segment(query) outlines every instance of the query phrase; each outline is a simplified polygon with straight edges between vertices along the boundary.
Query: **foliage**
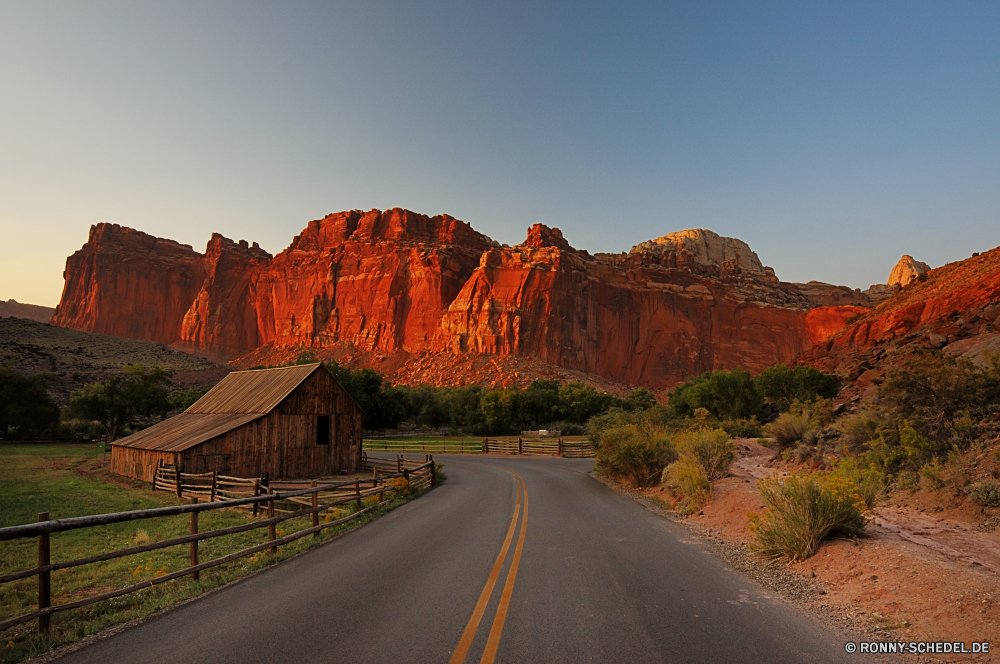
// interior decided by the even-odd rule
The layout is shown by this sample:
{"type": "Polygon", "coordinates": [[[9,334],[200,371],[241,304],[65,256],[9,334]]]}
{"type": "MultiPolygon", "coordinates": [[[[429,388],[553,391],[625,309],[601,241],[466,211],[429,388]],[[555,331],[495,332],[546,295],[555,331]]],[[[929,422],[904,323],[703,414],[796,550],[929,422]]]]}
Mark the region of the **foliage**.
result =
{"type": "Polygon", "coordinates": [[[0,429],[6,438],[12,426],[16,428],[19,434],[37,434],[57,424],[59,420],[59,409],[46,390],[54,377],[48,374],[42,374],[34,376],[25,376],[5,366],[0,366],[0,429]]]}
{"type": "Polygon", "coordinates": [[[693,417],[697,409],[704,408],[714,417],[725,420],[749,419],[762,416],[764,401],[774,402],[780,411],[787,411],[795,401],[807,403],[836,396],[839,390],[839,383],[836,377],[821,372],[811,367],[797,366],[792,368],[779,363],[761,372],[758,376],[751,378],[750,373],[740,368],[729,371],[710,371],[689,379],[671,393],[669,404],[673,417],[693,417]]]}
{"type": "Polygon", "coordinates": [[[711,498],[711,484],[703,466],[694,458],[689,456],[682,458],[666,467],[662,472],[661,481],[666,487],[682,496],[676,508],[683,514],[691,514],[711,498]]]}
{"type": "Polygon", "coordinates": [[[753,379],[753,385],[762,399],[774,402],[781,411],[787,411],[795,400],[804,403],[814,401],[821,398],[830,399],[838,395],[840,384],[836,377],[822,372],[812,367],[804,366],[789,367],[781,362],[764,370],[753,379]]]}
{"type": "Polygon", "coordinates": [[[731,371],[710,371],[689,379],[671,393],[669,403],[672,414],[676,417],[692,417],[698,408],[704,408],[714,417],[724,419],[748,418],[761,415],[762,401],[754,386],[749,372],[739,367],[731,371]]]}
{"type": "Polygon", "coordinates": [[[1000,507],[1000,482],[991,478],[987,478],[970,484],[965,490],[970,499],[977,504],[986,507],[1000,507]]]}
{"type": "Polygon", "coordinates": [[[666,415],[662,408],[654,407],[643,411],[630,412],[618,409],[612,410],[607,414],[592,418],[589,424],[590,439],[596,450],[597,462],[601,470],[613,477],[624,479],[637,488],[653,486],[659,479],[665,467],[678,457],[670,439],[669,431],[665,425],[666,415]]]}
{"type": "Polygon", "coordinates": [[[170,409],[166,385],[171,373],[160,367],[154,367],[148,371],[141,365],[133,365],[123,369],[124,376],[112,376],[102,383],[88,384],[72,395],[67,411],[68,416],[100,422],[106,433],[109,442],[113,442],[123,427],[132,425],[140,417],[164,416],[170,409]]]}
{"type": "Polygon", "coordinates": [[[874,468],[863,468],[857,459],[851,458],[846,458],[841,460],[830,474],[831,478],[842,478],[852,483],[865,507],[865,511],[873,509],[886,494],[888,489],[888,482],[886,476],[874,468]]]}
{"type": "Polygon", "coordinates": [[[719,425],[724,430],[733,438],[757,438],[761,436],[763,432],[763,427],[756,417],[748,419],[729,419],[721,421],[719,425]]]}
{"type": "Polygon", "coordinates": [[[734,457],[735,447],[726,431],[722,429],[703,429],[684,432],[674,437],[673,441],[679,456],[696,460],[704,470],[708,480],[712,481],[726,476],[728,468],[734,457]]]}
{"type": "Polygon", "coordinates": [[[171,411],[183,411],[189,408],[203,396],[207,393],[207,390],[195,389],[177,390],[172,391],[168,394],[167,399],[171,411]]]}
{"type": "Polygon", "coordinates": [[[773,476],[758,483],[758,492],[766,506],[764,514],[751,517],[751,529],[753,533],[752,550],[770,559],[786,558],[795,561],[805,560],[814,554],[825,538],[860,536],[865,532],[864,502],[853,483],[841,477],[808,474],[790,476],[781,480],[773,476]]]}
{"type": "Polygon", "coordinates": [[[787,412],[779,415],[777,419],[767,426],[768,433],[774,440],[774,446],[779,450],[787,449],[801,441],[809,429],[809,422],[808,417],[801,415],[793,415],[787,412]]]}
{"type": "Polygon", "coordinates": [[[962,358],[949,358],[938,352],[918,352],[901,361],[880,385],[876,402],[838,424],[843,432],[843,446],[850,452],[863,454],[866,463],[886,475],[894,477],[901,488],[916,489],[920,479],[932,489],[940,486],[938,463],[953,453],[961,452],[983,436],[992,414],[1000,409],[1000,366],[988,356],[985,367],[979,367],[962,358]]]}

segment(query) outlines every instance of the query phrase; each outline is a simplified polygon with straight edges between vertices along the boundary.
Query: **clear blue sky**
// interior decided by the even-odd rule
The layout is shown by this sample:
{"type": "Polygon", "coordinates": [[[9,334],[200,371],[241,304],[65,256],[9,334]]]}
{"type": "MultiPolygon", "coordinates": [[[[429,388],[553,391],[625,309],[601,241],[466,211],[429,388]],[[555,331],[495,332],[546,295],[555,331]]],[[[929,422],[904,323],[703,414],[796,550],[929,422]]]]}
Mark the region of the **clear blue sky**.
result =
{"type": "Polygon", "coordinates": [[[451,213],[501,242],[518,243],[532,222],[560,227],[574,247],[617,252],[668,232],[700,226],[747,241],[784,281],[820,280],[863,288],[883,280],[903,252],[936,266],[1000,245],[1000,2],[591,3],[51,2],[6,0],[0,7],[0,296],[53,307],[61,294],[64,259],[84,243],[90,224],[106,220],[191,244],[201,252],[213,230],[279,252],[308,221],[338,210],[404,207],[428,214],[451,213]]]}

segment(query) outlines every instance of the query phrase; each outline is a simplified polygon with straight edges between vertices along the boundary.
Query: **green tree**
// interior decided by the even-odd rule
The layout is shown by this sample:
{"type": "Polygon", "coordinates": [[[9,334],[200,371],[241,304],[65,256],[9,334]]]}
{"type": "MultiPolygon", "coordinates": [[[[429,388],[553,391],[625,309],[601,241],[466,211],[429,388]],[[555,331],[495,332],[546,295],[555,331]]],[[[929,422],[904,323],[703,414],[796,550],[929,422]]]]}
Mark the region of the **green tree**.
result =
{"type": "Polygon", "coordinates": [[[38,434],[59,422],[59,409],[46,390],[54,378],[49,374],[41,374],[33,376],[25,376],[7,367],[0,366],[0,426],[6,439],[11,425],[21,432],[31,434],[38,434]]]}
{"type": "Polygon", "coordinates": [[[160,367],[154,367],[148,371],[140,364],[124,368],[122,376],[113,376],[100,383],[88,384],[72,395],[67,411],[70,416],[99,422],[105,430],[109,442],[113,442],[122,428],[134,424],[138,418],[162,417],[171,409],[167,387],[171,373],[160,367]]]}
{"type": "Polygon", "coordinates": [[[691,378],[671,393],[669,402],[671,414],[678,417],[691,417],[697,408],[705,408],[714,416],[721,419],[734,419],[749,418],[760,415],[762,407],[762,400],[755,387],[749,372],[741,368],[737,368],[730,371],[721,370],[704,373],[700,376],[691,378]]]}
{"type": "Polygon", "coordinates": [[[789,367],[781,362],[766,369],[753,379],[754,387],[763,399],[775,402],[780,411],[787,411],[795,399],[804,404],[820,398],[834,398],[839,391],[840,384],[836,377],[822,372],[812,367],[804,366],[789,367]]]}

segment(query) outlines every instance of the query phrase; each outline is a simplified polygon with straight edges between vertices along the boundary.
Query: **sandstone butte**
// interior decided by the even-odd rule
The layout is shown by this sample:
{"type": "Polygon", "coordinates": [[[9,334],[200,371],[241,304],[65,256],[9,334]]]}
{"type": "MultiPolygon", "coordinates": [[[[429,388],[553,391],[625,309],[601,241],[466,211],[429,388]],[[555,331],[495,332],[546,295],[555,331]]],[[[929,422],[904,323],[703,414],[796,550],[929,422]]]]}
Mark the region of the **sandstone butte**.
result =
{"type": "Polygon", "coordinates": [[[376,366],[394,381],[438,383],[485,382],[475,371],[491,365],[510,383],[550,375],[588,377],[603,385],[643,386],[660,391],[702,371],[740,366],[756,372],[778,361],[790,362],[887,295],[814,282],[803,284],[781,282],[744,242],[703,230],[687,230],[642,243],[623,254],[593,254],[572,248],[558,229],[535,224],[521,245],[503,246],[448,215],[429,217],[401,209],[339,212],[312,222],[276,257],[256,246],[213,235],[203,255],[182,244],[114,224],[92,226],[88,242],[66,261],[64,293],[51,323],[69,328],[155,341],[240,367],[286,360],[305,350],[355,366],[376,366]]]}

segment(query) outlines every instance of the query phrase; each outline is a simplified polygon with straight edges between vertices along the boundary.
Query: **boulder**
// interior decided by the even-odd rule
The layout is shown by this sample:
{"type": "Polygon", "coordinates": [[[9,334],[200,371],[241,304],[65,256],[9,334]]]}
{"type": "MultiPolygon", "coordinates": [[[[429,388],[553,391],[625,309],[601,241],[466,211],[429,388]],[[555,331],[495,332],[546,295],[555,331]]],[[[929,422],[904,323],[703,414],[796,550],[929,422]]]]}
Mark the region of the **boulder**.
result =
{"type": "Polygon", "coordinates": [[[919,275],[931,271],[930,266],[925,263],[914,260],[912,256],[908,255],[904,255],[891,271],[887,283],[888,287],[898,285],[904,287],[915,280],[919,275]]]}

